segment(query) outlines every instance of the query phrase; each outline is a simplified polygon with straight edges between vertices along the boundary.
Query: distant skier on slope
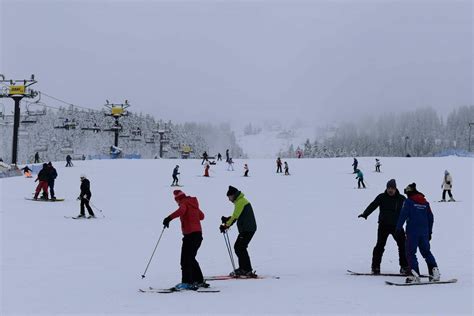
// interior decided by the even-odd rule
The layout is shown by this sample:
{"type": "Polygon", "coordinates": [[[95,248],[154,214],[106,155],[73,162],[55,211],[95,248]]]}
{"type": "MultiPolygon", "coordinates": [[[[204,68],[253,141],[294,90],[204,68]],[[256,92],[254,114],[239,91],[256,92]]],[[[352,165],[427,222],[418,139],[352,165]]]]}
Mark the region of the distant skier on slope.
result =
{"type": "Polygon", "coordinates": [[[366,188],[365,184],[363,180],[364,180],[364,176],[361,170],[360,169],[356,169],[356,179],[358,179],[358,189],[362,188],[361,187],[361,183],[364,189],[366,188]]]}
{"type": "Polygon", "coordinates": [[[217,161],[222,161],[222,154],[221,156],[220,151],[217,156],[217,161]]]}
{"type": "Polygon", "coordinates": [[[25,176],[25,177],[30,178],[32,177],[32,173],[31,175],[32,170],[26,165],[23,169],[22,167],[21,169],[23,172],[25,176]]]}
{"type": "Polygon", "coordinates": [[[387,182],[385,191],[377,196],[358,217],[366,219],[378,207],[379,211],[377,237],[377,241],[373,250],[371,270],[373,274],[380,274],[380,266],[388,236],[392,235],[397,244],[399,257],[400,273],[403,274],[408,275],[410,271],[406,257],[405,242],[405,233],[402,227],[399,231],[396,231],[396,227],[400,212],[401,209],[405,200],[404,196],[400,194],[397,188],[395,179],[392,179],[387,182]]]}
{"type": "Polygon", "coordinates": [[[48,166],[45,162],[42,169],[39,172],[36,179],[35,178],[35,182],[39,181],[35,191],[34,200],[38,199],[39,192],[42,190],[43,194],[42,195],[42,199],[47,200],[48,200],[48,185],[49,173],[48,166]]]}
{"type": "Polygon", "coordinates": [[[354,156],[353,160],[354,159],[352,166],[353,166],[353,172],[354,174],[357,173],[358,165],[358,161],[354,156]]]}
{"type": "Polygon", "coordinates": [[[230,157],[229,150],[230,149],[226,149],[226,162],[228,163],[230,157]]]}
{"type": "Polygon", "coordinates": [[[95,218],[95,215],[89,203],[91,198],[90,183],[89,179],[87,179],[86,175],[82,174],[80,177],[81,182],[80,189],[80,194],[78,198],[77,199],[81,201],[80,208],[80,215],[76,217],[79,218],[84,218],[85,216],[85,209],[83,208],[87,208],[89,214],[88,218],[95,218]]]}
{"type": "Polygon", "coordinates": [[[287,162],[285,160],[284,165],[284,169],[285,173],[283,174],[287,175],[290,175],[289,171],[289,167],[287,162]]]}
{"type": "Polygon", "coordinates": [[[72,157],[68,154],[66,157],[66,162],[67,162],[65,167],[71,167],[73,166],[72,161],[72,157]]]}
{"type": "Polygon", "coordinates": [[[208,161],[208,156],[207,151],[204,151],[202,155],[203,161],[202,159],[201,165],[202,165],[206,162],[208,161]]]}
{"type": "Polygon", "coordinates": [[[181,227],[183,236],[180,261],[182,273],[181,283],[175,286],[176,289],[183,290],[195,290],[201,287],[209,287],[209,284],[205,283],[203,275],[199,264],[196,258],[197,253],[202,243],[202,230],[200,221],[204,219],[205,215],[200,209],[198,201],[196,197],[186,196],[184,192],[176,189],[173,193],[179,208],[164,219],[163,222],[164,227],[168,228],[171,221],[175,218],[179,217],[181,222],[181,227]]]}
{"type": "Polygon", "coordinates": [[[234,211],[230,217],[221,216],[222,223],[219,228],[222,234],[232,225],[237,221],[237,225],[239,234],[235,243],[234,247],[239,263],[239,267],[234,271],[229,274],[232,276],[241,276],[256,277],[256,276],[252,268],[251,261],[247,250],[248,246],[254,235],[257,229],[257,226],[253,210],[251,205],[242,192],[230,185],[227,192],[227,196],[230,202],[234,203],[234,211]]]}
{"type": "Polygon", "coordinates": [[[177,176],[180,174],[179,169],[179,165],[176,165],[174,169],[173,168],[172,178],[173,176],[173,181],[171,185],[172,186],[178,186],[178,180],[179,180],[177,176]]]}
{"type": "Polygon", "coordinates": [[[406,229],[406,254],[411,274],[406,280],[407,283],[420,282],[420,273],[416,253],[418,247],[420,252],[427,264],[430,277],[432,281],[439,281],[440,277],[438,266],[434,257],[430,250],[430,240],[431,240],[434,217],[429,204],[426,200],[424,195],[417,191],[416,184],[412,183],[405,188],[404,193],[408,196],[401,210],[396,229],[401,233],[404,223],[407,222],[406,229]]]}
{"type": "Polygon", "coordinates": [[[209,176],[210,165],[209,162],[206,162],[204,168],[204,175],[202,176],[206,177],[210,177],[209,176]]]}
{"type": "Polygon", "coordinates": [[[276,173],[282,173],[282,162],[280,157],[278,157],[276,161],[277,166],[277,170],[276,173]]]}
{"type": "Polygon", "coordinates": [[[40,161],[39,152],[36,152],[34,156],[34,163],[39,163],[40,161]]]}
{"type": "Polygon", "coordinates": [[[247,164],[244,164],[244,177],[248,177],[249,169],[247,164]]]}
{"type": "Polygon", "coordinates": [[[375,172],[381,172],[380,169],[381,164],[379,159],[376,158],[375,161],[376,159],[375,168],[375,172]]]}
{"type": "Polygon", "coordinates": [[[453,186],[452,177],[448,171],[446,169],[445,171],[443,181],[441,188],[443,189],[442,198],[441,202],[446,202],[445,196],[446,198],[446,192],[448,192],[449,198],[450,196],[449,202],[455,202],[455,201],[451,192],[452,186],[453,186]]]}

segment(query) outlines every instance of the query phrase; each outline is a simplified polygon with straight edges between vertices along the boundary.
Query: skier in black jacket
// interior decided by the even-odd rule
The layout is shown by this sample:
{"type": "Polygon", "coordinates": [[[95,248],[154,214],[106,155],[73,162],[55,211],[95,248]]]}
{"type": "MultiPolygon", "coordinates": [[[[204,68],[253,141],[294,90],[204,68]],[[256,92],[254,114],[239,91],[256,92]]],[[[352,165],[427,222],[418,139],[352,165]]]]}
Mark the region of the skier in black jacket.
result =
{"type": "Polygon", "coordinates": [[[178,170],[179,169],[179,165],[176,165],[174,169],[173,168],[172,178],[173,176],[173,181],[171,186],[178,186],[178,180],[179,180],[177,176],[180,174],[178,170]]]}
{"type": "Polygon", "coordinates": [[[95,218],[94,212],[93,211],[89,204],[90,198],[91,200],[90,182],[86,177],[85,175],[81,175],[80,178],[81,179],[80,194],[78,198],[79,199],[81,200],[80,210],[80,214],[77,218],[84,218],[85,216],[85,212],[84,207],[86,207],[90,216],[87,218],[95,218]]]}
{"type": "Polygon", "coordinates": [[[48,185],[50,193],[51,199],[52,200],[56,200],[54,188],[55,183],[55,179],[56,179],[58,175],[56,170],[53,166],[51,162],[49,162],[48,165],[48,185]]]}
{"type": "Polygon", "coordinates": [[[392,179],[387,182],[387,188],[384,193],[379,194],[371,204],[357,217],[366,219],[378,206],[380,210],[378,221],[377,243],[373,250],[372,265],[372,274],[380,274],[380,266],[386,243],[388,236],[392,235],[396,242],[398,247],[399,256],[400,272],[402,274],[408,274],[410,271],[405,254],[405,233],[402,228],[400,231],[396,231],[396,226],[405,197],[401,195],[396,187],[396,183],[395,179],[392,179]]]}

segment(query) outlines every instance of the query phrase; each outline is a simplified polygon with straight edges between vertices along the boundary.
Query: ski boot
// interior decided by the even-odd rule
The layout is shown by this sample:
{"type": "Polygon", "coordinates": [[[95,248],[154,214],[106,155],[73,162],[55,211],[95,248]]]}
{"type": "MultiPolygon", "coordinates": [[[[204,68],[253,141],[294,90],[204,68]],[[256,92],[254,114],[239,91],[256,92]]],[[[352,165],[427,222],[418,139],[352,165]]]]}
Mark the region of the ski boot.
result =
{"type": "Polygon", "coordinates": [[[439,281],[440,279],[440,273],[438,267],[431,267],[433,268],[429,268],[429,276],[430,281],[435,282],[439,281]]]}
{"type": "Polygon", "coordinates": [[[209,288],[210,286],[210,284],[209,284],[204,281],[200,282],[194,282],[193,285],[194,287],[199,288],[209,288]]]}
{"type": "Polygon", "coordinates": [[[421,281],[419,275],[416,271],[412,269],[411,271],[411,275],[407,277],[405,283],[420,283],[421,281]]]}
{"type": "Polygon", "coordinates": [[[85,218],[85,215],[84,214],[80,214],[75,218],[85,218]]]}
{"type": "Polygon", "coordinates": [[[400,274],[408,276],[410,275],[410,271],[409,267],[401,267],[400,270],[400,274]]]}
{"type": "Polygon", "coordinates": [[[380,273],[380,267],[372,267],[372,274],[377,275],[381,274],[380,273]]]}
{"type": "Polygon", "coordinates": [[[92,219],[96,218],[94,214],[92,215],[90,215],[86,218],[88,219],[92,219]]]}
{"type": "Polygon", "coordinates": [[[446,200],[444,199],[442,199],[438,202],[446,202],[446,200]]]}
{"type": "Polygon", "coordinates": [[[448,202],[455,202],[455,199],[454,198],[450,198],[448,202]]]}

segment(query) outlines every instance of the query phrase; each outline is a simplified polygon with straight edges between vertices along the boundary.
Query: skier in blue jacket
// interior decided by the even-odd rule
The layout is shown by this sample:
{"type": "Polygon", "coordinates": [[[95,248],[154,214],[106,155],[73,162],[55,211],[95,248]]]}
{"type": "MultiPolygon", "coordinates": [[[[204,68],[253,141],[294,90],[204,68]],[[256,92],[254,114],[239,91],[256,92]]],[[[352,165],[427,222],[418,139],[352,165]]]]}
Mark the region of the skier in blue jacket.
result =
{"type": "Polygon", "coordinates": [[[418,263],[416,256],[417,247],[421,254],[424,258],[428,267],[430,277],[432,281],[439,281],[440,275],[436,261],[430,250],[430,240],[431,240],[434,217],[429,204],[422,193],[418,192],[416,188],[416,183],[411,183],[403,190],[407,197],[401,210],[396,229],[401,231],[405,222],[407,222],[406,229],[406,254],[411,274],[406,280],[407,283],[420,282],[419,274],[420,275],[418,263]]]}

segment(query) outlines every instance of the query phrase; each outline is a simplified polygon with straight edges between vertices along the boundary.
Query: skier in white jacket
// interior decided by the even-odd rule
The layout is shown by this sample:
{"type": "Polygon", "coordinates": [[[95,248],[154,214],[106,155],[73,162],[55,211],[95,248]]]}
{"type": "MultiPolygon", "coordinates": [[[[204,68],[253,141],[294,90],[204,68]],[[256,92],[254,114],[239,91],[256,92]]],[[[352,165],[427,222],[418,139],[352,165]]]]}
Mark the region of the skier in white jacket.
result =
{"type": "Polygon", "coordinates": [[[450,197],[449,202],[453,202],[455,201],[451,192],[452,187],[453,183],[452,182],[452,178],[450,174],[447,170],[445,170],[443,182],[441,186],[442,190],[443,188],[442,198],[441,202],[446,202],[445,196],[447,191],[449,196],[450,197]]]}

